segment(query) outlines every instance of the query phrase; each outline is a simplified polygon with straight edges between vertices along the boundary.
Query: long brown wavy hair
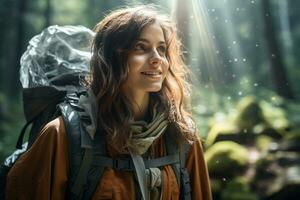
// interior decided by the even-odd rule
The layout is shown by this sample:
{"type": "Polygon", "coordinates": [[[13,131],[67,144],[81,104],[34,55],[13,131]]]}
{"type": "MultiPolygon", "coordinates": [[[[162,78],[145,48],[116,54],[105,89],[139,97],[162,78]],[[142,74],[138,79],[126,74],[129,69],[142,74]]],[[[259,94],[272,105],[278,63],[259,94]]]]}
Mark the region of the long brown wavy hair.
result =
{"type": "Polygon", "coordinates": [[[130,8],[125,8],[113,11],[97,24],[94,30],[96,34],[93,41],[92,48],[91,69],[92,73],[91,80],[91,87],[96,96],[99,107],[98,116],[99,124],[109,135],[112,143],[122,151],[122,148],[126,148],[128,140],[130,137],[130,123],[133,119],[132,105],[121,91],[121,87],[127,78],[128,74],[128,67],[127,60],[129,51],[133,48],[143,28],[156,22],[158,22],[162,28],[167,46],[166,56],[169,63],[169,71],[160,91],[155,93],[150,93],[150,102],[159,103],[160,109],[167,114],[169,120],[183,137],[189,140],[195,140],[196,136],[194,132],[195,128],[194,123],[191,119],[189,114],[186,110],[186,96],[189,96],[189,85],[187,81],[188,70],[183,60],[181,48],[181,43],[177,36],[175,24],[166,16],[158,13],[155,7],[147,5],[130,8]]]}

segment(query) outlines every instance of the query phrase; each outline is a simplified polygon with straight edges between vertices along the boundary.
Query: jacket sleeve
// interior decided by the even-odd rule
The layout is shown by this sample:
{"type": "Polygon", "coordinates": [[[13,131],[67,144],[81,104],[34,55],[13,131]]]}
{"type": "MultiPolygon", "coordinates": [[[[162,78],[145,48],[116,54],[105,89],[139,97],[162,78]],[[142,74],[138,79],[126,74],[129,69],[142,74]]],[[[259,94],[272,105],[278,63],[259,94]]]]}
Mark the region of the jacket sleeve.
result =
{"type": "Polygon", "coordinates": [[[46,125],[42,130],[40,135],[35,142],[27,152],[21,156],[11,169],[7,178],[6,191],[5,195],[7,200],[18,199],[44,200],[65,199],[67,183],[67,178],[69,173],[68,160],[68,152],[67,139],[64,124],[62,118],[57,118],[46,125]]]}
{"type": "Polygon", "coordinates": [[[186,163],[186,166],[190,176],[190,180],[192,193],[192,199],[197,200],[211,200],[212,198],[209,177],[207,167],[204,158],[203,149],[200,141],[199,139],[193,143],[190,150],[186,163]]]}

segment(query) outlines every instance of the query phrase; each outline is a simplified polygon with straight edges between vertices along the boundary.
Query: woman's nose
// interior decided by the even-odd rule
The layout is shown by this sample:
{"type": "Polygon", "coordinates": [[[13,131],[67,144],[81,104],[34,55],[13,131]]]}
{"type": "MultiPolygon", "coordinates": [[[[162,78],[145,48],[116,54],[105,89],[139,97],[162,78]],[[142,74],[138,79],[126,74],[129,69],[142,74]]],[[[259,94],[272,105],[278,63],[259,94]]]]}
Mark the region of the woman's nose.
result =
{"type": "Polygon", "coordinates": [[[161,57],[157,51],[158,50],[153,50],[153,51],[150,58],[150,64],[154,66],[159,66],[161,63],[162,62],[161,57]]]}

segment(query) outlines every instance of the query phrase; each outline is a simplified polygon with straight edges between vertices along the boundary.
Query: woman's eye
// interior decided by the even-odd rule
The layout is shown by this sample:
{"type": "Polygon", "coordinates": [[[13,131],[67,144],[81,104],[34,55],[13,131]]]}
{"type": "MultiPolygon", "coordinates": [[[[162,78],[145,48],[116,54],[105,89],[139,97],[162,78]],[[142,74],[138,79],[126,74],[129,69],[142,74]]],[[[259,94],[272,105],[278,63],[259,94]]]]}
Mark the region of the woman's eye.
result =
{"type": "Polygon", "coordinates": [[[158,48],[159,52],[160,52],[164,54],[165,54],[167,50],[165,46],[161,46],[158,48]]]}
{"type": "Polygon", "coordinates": [[[137,44],[134,49],[137,50],[145,50],[145,46],[142,44],[137,44]]]}

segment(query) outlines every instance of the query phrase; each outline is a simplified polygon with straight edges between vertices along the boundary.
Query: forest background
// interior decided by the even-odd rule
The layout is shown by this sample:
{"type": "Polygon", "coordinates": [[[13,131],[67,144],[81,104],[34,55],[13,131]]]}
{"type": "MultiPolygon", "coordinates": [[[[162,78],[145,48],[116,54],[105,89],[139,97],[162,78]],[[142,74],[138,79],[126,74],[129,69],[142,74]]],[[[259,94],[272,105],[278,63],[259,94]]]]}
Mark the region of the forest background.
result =
{"type": "MultiPolygon", "coordinates": [[[[292,0],[169,0],[162,1],[153,0],[0,0],[0,157],[2,161],[13,150],[18,136],[25,122],[22,106],[22,88],[19,80],[20,58],[26,49],[30,39],[50,25],[82,25],[91,29],[111,10],[126,6],[152,3],[159,6],[161,12],[168,14],[177,22],[179,35],[182,40],[185,60],[192,72],[191,79],[193,83],[190,108],[195,118],[205,148],[207,161],[212,174],[212,182],[215,199],[234,199],[231,192],[220,189],[224,186],[230,189],[231,184],[238,184],[246,192],[256,191],[254,196],[248,195],[250,199],[267,199],[283,191],[288,179],[280,185],[272,186],[268,185],[264,192],[259,192],[264,188],[254,187],[254,183],[258,184],[259,165],[263,159],[263,155],[270,153],[272,147],[278,160],[278,152],[295,152],[294,163],[299,162],[300,114],[300,86],[300,44],[300,1],[292,0]],[[237,173],[225,174],[226,167],[232,167],[237,166],[237,173]],[[238,157],[237,149],[245,154],[248,159],[244,159],[242,154],[238,157]],[[274,144],[278,145],[274,151],[274,144]],[[229,158],[231,164],[227,165],[229,158]],[[230,193],[232,197],[225,196],[230,193]],[[239,178],[242,173],[244,178],[239,178]],[[251,174],[254,168],[255,173],[251,174]]],[[[291,174],[296,177],[296,183],[299,184],[300,170],[299,168],[291,174]]],[[[288,171],[280,171],[272,177],[278,178],[288,171]]],[[[278,200],[286,197],[277,195],[278,200]]],[[[265,164],[263,168],[269,168],[265,164]]]]}

